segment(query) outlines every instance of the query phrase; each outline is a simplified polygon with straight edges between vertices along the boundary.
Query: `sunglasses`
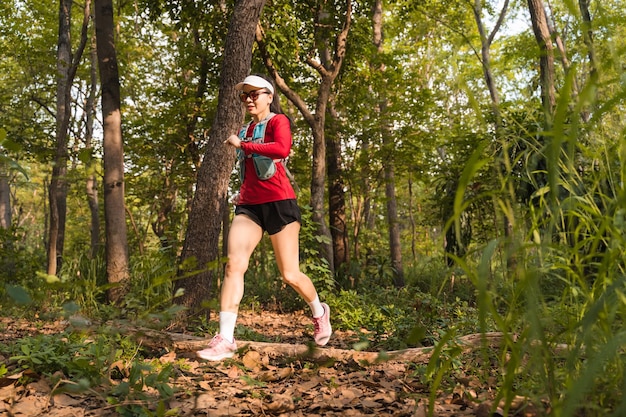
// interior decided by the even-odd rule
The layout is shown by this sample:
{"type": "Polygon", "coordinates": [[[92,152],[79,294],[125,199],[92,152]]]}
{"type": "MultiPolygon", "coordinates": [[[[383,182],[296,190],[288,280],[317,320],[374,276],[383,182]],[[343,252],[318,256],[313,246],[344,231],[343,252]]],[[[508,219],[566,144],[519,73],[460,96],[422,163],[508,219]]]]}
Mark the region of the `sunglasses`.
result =
{"type": "Polygon", "coordinates": [[[249,97],[253,102],[256,101],[261,94],[270,94],[269,92],[265,91],[252,91],[247,93],[242,91],[239,95],[239,97],[242,102],[246,102],[249,97]]]}

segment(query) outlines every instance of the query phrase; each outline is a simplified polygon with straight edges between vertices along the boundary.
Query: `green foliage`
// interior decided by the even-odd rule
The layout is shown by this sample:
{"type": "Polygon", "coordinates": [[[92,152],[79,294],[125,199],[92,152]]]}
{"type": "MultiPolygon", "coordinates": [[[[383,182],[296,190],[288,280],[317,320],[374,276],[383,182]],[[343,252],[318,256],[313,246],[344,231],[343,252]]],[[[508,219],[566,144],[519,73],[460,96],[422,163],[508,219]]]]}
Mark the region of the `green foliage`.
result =
{"type": "MultiPolygon", "coordinates": [[[[23,338],[8,346],[3,346],[0,351],[11,356],[11,360],[16,362],[21,369],[50,376],[54,379],[65,381],[57,386],[56,391],[83,392],[89,390],[105,391],[109,403],[119,405],[115,408],[122,416],[163,416],[176,415],[174,411],[165,408],[166,401],[173,396],[174,392],[170,384],[173,368],[171,364],[147,363],[138,354],[139,346],[108,328],[102,328],[97,333],[89,334],[67,331],[60,334],[35,336],[23,338]],[[153,395],[148,394],[147,388],[154,389],[158,393],[156,410],[152,410],[155,399],[153,395]],[[121,380],[110,385],[116,378],[121,380]]],[[[0,370],[0,375],[7,370],[4,366],[0,370]]]]}
{"type": "Polygon", "coordinates": [[[130,417],[147,416],[145,417],[160,416],[173,416],[177,415],[178,409],[167,410],[166,406],[167,400],[173,396],[174,392],[169,382],[173,369],[172,365],[168,364],[155,371],[152,365],[145,363],[140,363],[134,362],[130,368],[128,378],[115,386],[108,397],[108,401],[113,404],[119,404],[116,410],[120,415],[130,417]],[[159,394],[157,403],[157,407],[155,412],[150,411],[147,406],[153,402],[152,397],[145,393],[146,388],[154,388],[159,394]]]}
{"type": "Polygon", "coordinates": [[[322,255],[320,248],[326,243],[325,237],[317,235],[317,228],[312,219],[312,212],[310,206],[306,206],[302,208],[302,227],[300,233],[300,265],[301,271],[309,276],[316,286],[318,292],[324,295],[332,291],[335,286],[335,282],[330,270],[327,262],[322,255]]]}
{"type": "MultiPolygon", "coordinates": [[[[556,111],[552,130],[541,132],[542,146],[535,146],[536,137],[529,137],[520,159],[545,161],[542,170],[528,169],[525,174],[534,191],[523,204],[508,192],[510,183],[518,183],[519,175],[515,165],[510,165],[500,193],[485,191],[475,196],[475,201],[490,201],[501,215],[517,226],[511,234],[485,242],[463,257],[454,259],[476,291],[479,330],[484,331],[494,328],[502,332],[503,341],[501,363],[502,372],[496,398],[508,404],[521,393],[532,398],[549,397],[553,413],[558,416],[591,415],[618,415],[623,411],[622,390],[624,386],[623,325],[626,312],[626,283],[624,279],[626,242],[622,217],[624,193],[620,178],[624,162],[620,135],[616,132],[595,132],[595,122],[582,127],[578,120],[582,109],[596,100],[592,80],[575,100],[564,90],[556,111]]],[[[478,152],[469,161],[461,182],[466,185],[488,160],[478,152]]],[[[460,213],[468,208],[464,186],[456,193],[454,222],[458,231],[460,213]]],[[[612,110],[604,107],[595,114],[599,121],[612,110]]],[[[437,352],[432,361],[441,360],[442,353],[437,352]]],[[[564,89],[572,88],[572,84],[565,81],[564,89]]]]}
{"type": "Polygon", "coordinates": [[[342,290],[337,294],[329,294],[326,300],[331,307],[335,327],[357,332],[369,350],[394,350],[420,346],[431,346],[437,343],[445,332],[453,331],[459,334],[474,333],[478,327],[476,308],[457,298],[450,302],[443,302],[433,296],[408,288],[400,289],[376,287],[369,290],[342,290]]]}
{"type": "Polygon", "coordinates": [[[75,381],[88,380],[88,387],[100,384],[104,375],[107,375],[109,365],[115,361],[116,357],[120,353],[108,335],[94,335],[92,339],[84,335],[66,332],[61,334],[49,335],[41,335],[29,338],[19,339],[10,349],[11,359],[16,361],[24,369],[29,369],[40,374],[52,375],[56,372],[61,372],[75,381]]]}

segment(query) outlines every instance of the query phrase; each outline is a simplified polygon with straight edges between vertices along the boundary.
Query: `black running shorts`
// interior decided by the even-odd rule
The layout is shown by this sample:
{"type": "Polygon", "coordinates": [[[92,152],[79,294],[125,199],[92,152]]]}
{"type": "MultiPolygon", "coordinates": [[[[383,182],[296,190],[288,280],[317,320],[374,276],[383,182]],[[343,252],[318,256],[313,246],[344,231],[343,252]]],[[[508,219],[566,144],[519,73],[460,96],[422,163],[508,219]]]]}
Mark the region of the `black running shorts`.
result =
{"type": "Polygon", "coordinates": [[[270,235],[276,234],[289,224],[295,221],[301,223],[301,212],[295,199],[291,199],[273,202],[253,205],[237,205],[235,211],[235,215],[243,214],[247,216],[261,227],[265,231],[270,235]]]}

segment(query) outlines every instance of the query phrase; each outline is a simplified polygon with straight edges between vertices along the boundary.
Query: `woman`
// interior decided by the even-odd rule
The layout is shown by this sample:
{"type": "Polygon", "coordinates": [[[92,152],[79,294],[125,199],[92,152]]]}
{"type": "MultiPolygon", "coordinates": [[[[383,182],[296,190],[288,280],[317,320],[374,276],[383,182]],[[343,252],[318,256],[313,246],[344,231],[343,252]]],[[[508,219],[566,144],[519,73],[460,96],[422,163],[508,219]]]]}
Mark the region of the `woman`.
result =
{"type": "Polygon", "coordinates": [[[314,341],[321,346],[326,345],[332,333],[329,305],[320,302],[317,292],[310,278],[299,270],[299,232],[301,224],[301,213],[296,201],[296,195],[287,176],[282,161],[289,155],[292,143],[290,120],[281,110],[272,81],[263,76],[251,75],[235,86],[240,92],[239,98],[252,118],[251,123],[244,127],[239,135],[230,135],[224,143],[237,149],[243,176],[234,216],[228,238],[228,258],[221,290],[219,322],[219,332],[204,350],[196,353],[201,359],[216,361],[232,357],[237,349],[234,334],[239,305],[244,293],[244,276],[252,253],[266,231],[269,235],[278,267],[284,282],[290,285],[310,305],[314,326],[314,341]],[[269,179],[261,179],[264,169],[255,164],[256,155],[267,157],[264,161],[276,170],[269,179]]]}

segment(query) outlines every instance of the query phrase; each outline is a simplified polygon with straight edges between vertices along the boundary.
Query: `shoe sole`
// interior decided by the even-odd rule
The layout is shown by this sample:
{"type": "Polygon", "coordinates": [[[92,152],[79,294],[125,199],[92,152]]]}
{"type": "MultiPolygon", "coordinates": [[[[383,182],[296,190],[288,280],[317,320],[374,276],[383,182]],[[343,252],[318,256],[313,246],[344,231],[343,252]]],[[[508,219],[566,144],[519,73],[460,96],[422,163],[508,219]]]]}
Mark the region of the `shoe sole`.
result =
{"type": "Polygon", "coordinates": [[[202,353],[202,351],[198,351],[200,352],[196,352],[196,356],[201,359],[211,361],[219,361],[224,359],[231,358],[234,356],[235,352],[225,352],[221,354],[213,356],[207,355],[202,353]]]}

